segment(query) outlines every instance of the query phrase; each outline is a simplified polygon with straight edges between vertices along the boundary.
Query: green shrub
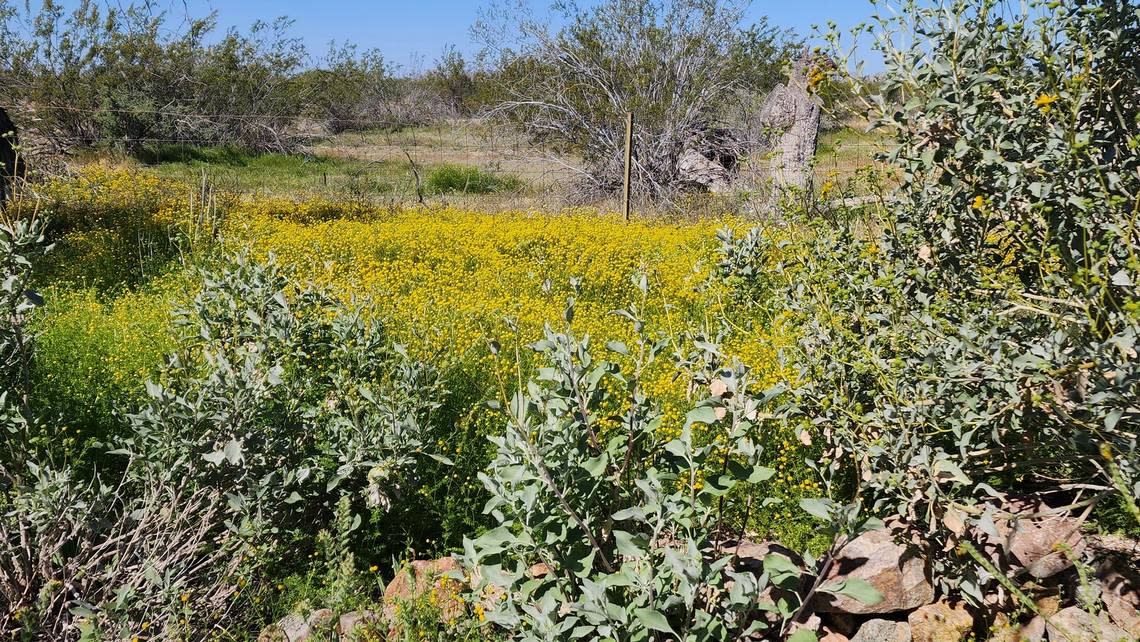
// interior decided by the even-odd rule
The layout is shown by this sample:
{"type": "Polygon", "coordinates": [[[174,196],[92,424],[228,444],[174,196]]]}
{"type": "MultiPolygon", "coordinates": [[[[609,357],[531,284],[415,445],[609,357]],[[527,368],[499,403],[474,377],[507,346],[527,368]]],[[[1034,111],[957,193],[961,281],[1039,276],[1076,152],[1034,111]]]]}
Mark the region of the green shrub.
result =
{"type": "MultiPolygon", "coordinates": [[[[277,548],[285,569],[299,547],[309,547],[318,530],[332,521],[339,499],[351,497],[352,531],[357,531],[369,516],[381,518],[399,501],[412,501],[421,483],[420,462],[427,460],[433,419],[444,390],[433,366],[411,358],[363,308],[339,303],[327,291],[303,285],[293,290],[286,274],[272,262],[263,266],[239,256],[202,273],[202,286],[191,305],[175,312],[179,341],[158,382],[147,383],[148,402],[129,417],[130,429],[119,450],[124,454],[141,457],[207,487],[224,489],[228,495],[227,516],[235,529],[277,548]]],[[[379,560],[392,550],[374,549],[368,554],[379,560]]]]}
{"type": "MultiPolygon", "coordinates": [[[[761,412],[775,391],[761,391],[749,370],[737,361],[725,361],[713,344],[695,342],[696,356],[682,363],[702,398],[688,414],[680,434],[675,438],[661,432],[662,408],[642,387],[641,374],[674,343],[672,337],[646,333],[637,308],[619,312],[636,327],[638,339],[633,346],[611,341],[605,348],[614,355],[633,356],[629,369],[592,356],[590,340],[546,329],[545,338],[531,346],[546,362],[529,381],[519,383],[502,402],[508,421],[503,435],[490,437],[497,450],[487,472],[480,477],[492,497],[484,509],[495,519],[495,527],[464,544],[464,563],[478,577],[473,600],[503,592],[501,601],[480,601],[481,614],[507,631],[510,639],[531,641],[563,639],[635,641],[676,639],[735,640],[769,628],[761,612],[775,612],[784,619],[777,632],[782,635],[803,605],[757,599],[771,582],[785,589],[800,582],[800,571],[784,556],[764,563],[769,572],[759,577],[735,566],[735,543],[748,533],[752,513],[777,500],[762,497],[776,471],[763,465],[761,412]],[[706,427],[714,437],[702,445],[695,436],[694,426],[706,427]],[[530,569],[541,562],[550,571],[539,576],[530,569]]],[[[824,584],[815,590],[874,599],[873,591],[853,582],[824,584]]],[[[846,534],[868,525],[855,519],[858,511],[847,507],[846,534]]],[[[570,298],[565,317],[568,326],[573,317],[574,300],[570,298]]]]}
{"type": "Polygon", "coordinates": [[[424,182],[425,191],[436,194],[453,193],[483,194],[500,192],[517,191],[523,187],[522,179],[511,175],[499,175],[471,166],[452,164],[442,164],[433,168],[424,182]]]}
{"type": "MultiPolygon", "coordinates": [[[[889,156],[901,170],[902,184],[877,224],[821,230],[808,255],[784,261],[772,277],[785,284],[780,298],[803,330],[798,349],[790,355],[800,370],[781,413],[808,438],[824,441],[821,471],[834,500],[857,500],[880,515],[897,517],[919,531],[942,589],[981,604],[996,577],[955,545],[997,541],[995,520],[1008,519],[1014,497],[1036,498],[1058,508],[1092,506],[1140,483],[1135,427],[1140,417],[1140,367],[1135,356],[1140,336],[1140,242],[1134,226],[1140,195],[1140,88],[1135,43],[1140,35],[1140,14],[1125,3],[1031,3],[1028,14],[1011,17],[996,3],[958,3],[934,10],[907,3],[902,13],[877,25],[887,64],[886,91],[907,96],[903,105],[878,97],[879,122],[899,143],[889,156]],[[1086,494],[1073,493],[1068,483],[1081,484],[1086,494]]],[[[1017,577],[1008,556],[1002,556],[1000,573],[1017,577]]]]}
{"type": "Polygon", "coordinates": [[[0,420],[5,446],[0,452],[0,553],[11,572],[0,573],[0,598],[7,607],[0,616],[0,630],[24,639],[127,639],[150,630],[166,637],[187,638],[214,625],[235,590],[231,579],[250,549],[227,528],[219,513],[225,501],[216,490],[192,486],[175,471],[152,465],[145,457],[128,462],[117,471],[101,468],[93,475],[72,467],[55,442],[63,428],[51,408],[37,406],[30,371],[35,360],[36,330],[32,324],[41,298],[30,290],[31,257],[45,245],[43,221],[34,217],[0,225],[0,420]]]}

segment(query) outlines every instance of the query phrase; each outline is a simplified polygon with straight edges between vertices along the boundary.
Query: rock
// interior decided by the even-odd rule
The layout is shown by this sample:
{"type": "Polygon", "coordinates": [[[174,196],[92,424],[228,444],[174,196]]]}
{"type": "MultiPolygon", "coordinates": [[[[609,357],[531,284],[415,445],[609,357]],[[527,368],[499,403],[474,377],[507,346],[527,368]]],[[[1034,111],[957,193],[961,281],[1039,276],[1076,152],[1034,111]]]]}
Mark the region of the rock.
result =
{"type": "Polygon", "coordinates": [[[1100,597],[1112,622],[1135,638],[1140,639],[1140,577],[1134,569],[1127,566],[1116,558],[1108,558],[1098,566],[1096,576],[1101,586],[1100,597]]]}
{"type": "Polygon", "coordinates": [[[542,578],[552,574],[553,570],[546,564],[541,562],[535,564],[528,569],[528,573],[529,577],[537,579],[538,578],[542,578]]]}
{"type": "Polygon", "coordinates": [[[908,616],[908,622],[910,626],[914,642],[961,642],[973,627],[973,618],[962,603],[951,605],[943,600],[935,603],[920,607],[908,616]]]}
{"type": "Polygon", "coordinates": [[[850,638],[850,642],[912,642],[912,636],[909,623],[878,619],[872,619],[862,624],[854,637],[850,638]]]}
{"type": "Polygon", "coordinates": [[[1045,617],[1049,617],[1060,611],[1060,605],[1061,601],[1059,596],[1055,595],[1038,597],[1034,601],[1037,612],[1045,617]]]}
{"type": "Polygon", "coordinates": [[[816,609],[822,612],[841,612],[853,614],[881,614],[911,610],[933,602],[935,590],[927,578],[925,561],[922,557],[895,543],[892,535],[886,528],[865,532],[844,546],[837,557],[827,577],[828,581],[856,578],[869,582],[884,598],[877,604],[869,605],[849,597],[834,595],[821,595],[816,609]]]}
{"type": "Polygon", "coordinates": [[[297,614],[290,614],[273,624],[263,629],[258,638],[258,642],[306,642],[312,638],[312,632],[306,620],[297,614]]]}
{"type": "Polygon", "coordinates": [[[854,616],[844,613],[835,612],[823,614],[825,626],[828,630],[837,632],[847,637],[851,637],[857,630],[858,624],[854,616]]]}
{"type": "Polygon", "coordinates": [[[1127,632],[1112,624],[1107,614],[1103,613],[1099,616],[1094,616],[1075,605],[1062,610],[1050,618],[1046,625],[1046,629],[1049,641],[1084,642],[1134,642],[1135,638],[1127,632]]]}
{"type": "Polygon", "coordinates": [[[1034,616],[1025,626],[1021,627],[1017,638],[1017,642],[1041,642],[1045,639],[1046,631],[1046,624],[1044,618],[1040,616],[1034,616]]]}
{"type": "Polygon", "coordinates": [[[702,187],[713,193],[723,192],[729,190],[731,179],[729,171],[721,164],[707,158],[699,152],[694,150],[687,150],[679,157],[677,170],[683,183],[702,187]]]}
{"type": "Polygon", "coordinates": [[[1131,560],[1134,565],[1140,563],[1140,540],[1135,539],[1115,534],[1091,534],[1086,537],[1089,548],[1093,553],[1095,558],[1100,559],[1110,555],[1114,555],[1131,560]]]}
{"type": "Polygon", "coordinates": [[[804,563],[803,558],[792,550],[774,542],[753,542],[749,540],[742,540],[738,543],[729,543],[723,546],[722,554],[727,555],[731,554],[736,556],[733,567],[738,571],[748,571],[758,574],[764,573],[764,558],[771,553],[779,554],[787,558],[796,566],[803,567],[804,563]]]}
{"type": "Polygon", "coordinates": [[[371,611],[352,611],[341,615],[338,620],[336,631],[339,640],[353,640],[364,633],[371,626],[376,624],[379,620],[377,614],[371,611]]]}
{"type": "Polygon", "coordinates": [[[435,560],[417,560],[410,563],[400,570],[386,588],[383,597],[385,619],[391,622],[395,619],[398,603],[424,598],[440,609],[440,617],[443,622],[450,622],[464,613],[464,607],[459,598],[459,592],[462,588],[462,582],[446,577],[447,573],[461,569],[457,561],[448,557],[435,560]]]}
{"type": "Polygon", "coordinates": [[[819,642],[850,642],[849,638],[841,633],[834,631],[827,631],[819,638],[819,642]]]}
{"type": "Polygon", "coordinates": [[[306,623],[311,632],[318,634],[327,634],[332,633],[338,621],[335,614],[330,608],[314,610],[309,616],[306,623]]]}
{"type": "Polygon", "coordinates": [[[985,642],[1019,642],[1019,636],[1020,626],[1014,622],[1004,613],[997,613],[994,618],[993,622],[989,628],[989,634],[985,642]]]}
{"type": "Polygon", "coordinates": [[[1008,540],[1008,548],[1011,554],[1027,569],[1030,574],[1039,579],[1051,577],[1072,566],[1072,557],[1079,556],[1087,546],[1080,532],[1081,520],[1063,515],[1054,515],[1038,519],[1016,520],[1008,540]],[[1061,549],[1062,543],[1071,549],[1071,554],[1061,549]]]}

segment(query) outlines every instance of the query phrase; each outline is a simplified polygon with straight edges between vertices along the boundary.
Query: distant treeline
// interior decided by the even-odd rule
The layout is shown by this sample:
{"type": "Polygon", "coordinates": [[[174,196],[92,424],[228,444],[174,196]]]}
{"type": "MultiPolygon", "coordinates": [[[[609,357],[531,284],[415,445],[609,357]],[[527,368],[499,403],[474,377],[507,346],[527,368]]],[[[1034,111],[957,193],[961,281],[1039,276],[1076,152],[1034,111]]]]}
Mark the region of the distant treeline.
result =
{"type": "Polygon", "coordinates": [[[59,148],[114,145],[130,151],[151,143],[231,144],[259,151],[290,151],[315,133],[361,128],[401,127],[474,112],[490,97],[479,93],[481,77],[455,48],[446,49],[428,72],[400,76],[376,49],[363,50],[350,43],[332,43],[325,54],[311,53],[294,33],[289,18],[256,23],[247,30],[220,28],[215,14],[199,17],[154,10],[150,3],[109,3],[85,0],[69,11],[53,0],[38,5],[8,0],[0,0],[0,78],[4,104],[16,112],[18,123],[59,148]]]}

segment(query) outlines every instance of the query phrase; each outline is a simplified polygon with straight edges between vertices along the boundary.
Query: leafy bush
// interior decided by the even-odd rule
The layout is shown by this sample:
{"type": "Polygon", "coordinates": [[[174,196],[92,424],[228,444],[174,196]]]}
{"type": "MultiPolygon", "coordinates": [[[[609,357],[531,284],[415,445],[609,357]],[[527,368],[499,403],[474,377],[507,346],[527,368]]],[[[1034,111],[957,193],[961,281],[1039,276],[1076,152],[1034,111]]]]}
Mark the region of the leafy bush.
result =
{"type": "Polygon", "coordinates": [[[476,167],[452,164],[442,164],[432,169],[424,183],[424,190],[430,193],[458,193],[481,194],[520,190],[523,184],[520,178],[511,175],[501,176],[480,169],[476,167]]]}
{"type": "MultiPolygon", "coordinates": [[[[487,607],[488,619],[514,632],[514,640],[547,640],[572,634],[577,639],[650,639],[660,633],[703,639],[729,639],[729,633],[747,632],[754,596],[762,587],[753,576],[734,572],[729,566],[733,556],[725,546],[724,496],[736,486],[767,480],[775,471],[758,465],[759,450],[748,435],[754,426],[744,413],[732,415],[724,445],[699,446],[694,442],[692,423],[716,424],[727,410],[715,399],[691,413],[679,439],[660,437],[661,411],[640,387],[639,372],[668,347],[668,341],[644,335],[631,350],[636,356],[634,371],[625,373],[616,364],[592,359],[588,341],[548,330],[544,339],[533,346],[548,362],[535,379],[513,391],[508,408],[509,424],[502,437],[491,437],[498,453],[482,480],[493,496],[486,508],[500,525],[464,545],[467,565],[478,570],[482,583],[507,589],[504,602],[487,607]],[[704,480],[713,460],[724,461],[720,477],[704,480]],[[538,562],[547,565],[550,573],[535,578],[529,569],[538,562]]],[[[632,352],[625,344],[611,343],[607,348],[621,355],[632,352]]],[[[571,298],[565,315],[572,319],[574,302],[571,298]]],[[[640,324],[633,310],[627,316],[640,324]]]]}
{"type": "Polygon", "coordinates": [[[1140,416],[1140,373],[1135,356],[1140,327],[1135,209],[1140,199],[1140,81],[1136,69],[1140,14],[1124,3],[1033,3],[1029,13],[1012,20],[993,5],[958,2],[947,11],[907,4],[903,13],[878,25],[888,66],[885,87],[908,96],[901,107],[879,97],[880,125],[893,133],[900,144],[889,156],[903,171],[897,199],[876,227],[882,234],[860,234],[858,225],[821,233],[808,255],[783,262],[777,278],[785,283],[782,299],[804,329],[795,358],[800,370],[782,412],[805,436],[826,442],[820,470],[834,498],[858,501],[919,531],[942,587],[980,603],[996,576],[955,545],[960,543],[989,544],[1003,574],[1008,572],[994,522],[1010,518],[1017,501],[1044,501],[1043,509],[1059,512],[1094,506],[1117,493],[1111,469],[1136,492],[1138,457],[1134,427],[1140,416]]]}
{"type": "MultiPolygon", "coordinates": [[[[780,500],[762,497],[759,485],[777,473],[763,464],[762,410],[779,388],[761,392],[760,381],[738,360],[726,359],[714,345],[697,340],[680,365],[707,394],[689,413],[678,436],[663,434],[661,405],[646,392],[642,376],[674,342],[672,336],[647,334],[637,306],[618,313],[634,324],[638,338],[632,346],[610,341],[605,348],[616,357],[632,357],[633,367],[624,369],[614,361],[594,360],[589,339],[546,330],[545,338],[530,346],[546,360],[535,376],[508,393],[506,431],[492,438],[497,454],[481,479],[492,496],[485,509],[498,524],[476,539],[464,541],[464,563],[477,575],[476,596],[488,620],[508,630],[512,639],[660,640],[671,639],[733,640],[768,629],[767,611],[784,618],[776,631],[787,633],[798,608],[763,597],[770,580],[795,592],[801,575],[786,556],[764,561],[769,573],[758,576],[737,566],[738,543],[750,530],[753,513],[780,500]],[[698,426],[707,427],[711,438],[700,444],[698,426]]],[[[874,590],[855,582],[820,584],[815,590],[875,599],[874,590]]],[[[575,301],[570,298],[565,314],[567,325],[573,320],[575,301]]],[[[851,517],[851,529],[867,526],[851,517]]]]}
{"type": "Polygon", "coordinates": [[[193,628],[210,626],[223,611],[234,586],[227,580],[236,570],[247,547],[218,520],[221,495],[212,489],[193,486],[144,458],[130,461],[120,473],[105,471],[96,476],[84,476],[53,457],[51,439],[56,434],[49,414],[31,403],[29,368],[34,358],[33,316],[41,298],[30,289],[31,255],[43,249],[44,221],[33,217],[0,226],[0,266],[3,270],[0,305],[0,429],[5,435],[5,447],[0,453],[0,595],[7,607],[0,619],[0,631],[27,639],[93,639],[136,636],[151,627],[175,636],[186,635],[193,628]],[[189,623],[196,613],[203,616],[202,622],[189,623]]]}
{"type": "MultiPolygon", "coordinates": [[[[351,497],[354,531],[369,512],[386,513],[392,503],[412,493],[419,481],[414,466],[424,448],[442,392],[437,372],[430,365],[411,359],[361,307],[344,307],[320,289],[303,288],[290,295],[288,277],[272,262],[264,266],[239,256],[216,272],[203,273],[203,287],[189,308],[175,312],[181,339],[158,383],[147,383],[149,402],[130,417],[131,433],[120,451],[144,457],[204,486],[224,490],[228,495],[227,516],[235,530],[288,546],[294,537],[308,541],[315,533],[312,527],[330,522],[340,497],[351,497]]],[[[280,555],[291,555],[291,549],[281,548],[280,555]]]]}
{"type": "Polygon", "coordinates": [[[731,113],[749,103],[755,93],[768,91],[779,81],[781,66],[803,46],[792,33],[770,26],[765,18],[746,24],[746,3],[697,0],[609,0],[597,3],[560,2],[556,21],[524,11],[492,10],[474,29],[475,34],[499,60],[494,88],[500,93],[491,113],[503,115],[535,139],[584,159],[583,178],[593,192],[612,194],[622,187],[625,113],[635,113],[632,185],[636,195],[654,197],[671,195],[684,181],[677,168],[685,149],[737,157],[732,136],[726,136],[724,127],[731,113]]]}

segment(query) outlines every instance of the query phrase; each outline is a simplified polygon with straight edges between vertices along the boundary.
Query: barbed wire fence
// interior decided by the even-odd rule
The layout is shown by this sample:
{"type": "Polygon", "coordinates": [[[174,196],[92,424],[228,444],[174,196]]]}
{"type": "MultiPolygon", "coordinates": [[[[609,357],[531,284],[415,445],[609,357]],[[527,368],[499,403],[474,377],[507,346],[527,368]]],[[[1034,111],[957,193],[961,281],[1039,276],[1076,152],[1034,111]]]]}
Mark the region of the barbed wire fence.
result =
{"type": "MultiPolygon", "coordinates": [[[[577,204],[619,210],[620,194],[604,202],[584,203],[575,195],[587,172],[581,160],[553,145],[537,142],[505,123],[484,118],[455,118],[419,124],[377,117],[338,120],[343,131],[332,134],[308,119],[268,114],[198,114],[169,109],[83,109],[54,104],[20,112],[24,153],[33,171],[42,159],[63,159],[51,169],[66,172],[93,161],[126,164],[166,177],[229,192],[301,199],[320,197],[336,200],[360,200],[377,206],[398,207],[422,205],[487,210],[553,211],[577,204]],[[90,135],[50,131],[48,127],[61,112],[84,118],[162,118],[173,135],[125,135],[114,138],[103,136],[93,127],[90,135]],[[276,127],[294,153],[253,156],[227,146],[224,132],[237,124],[248,127],[276,127]]],[[[815,190],[846,186],[846,195],[859,194],[858,177],[876,164],[875,157],[884,146],[858,138],[822,146],[815,159],[815,190]]],[[[741,163],[730,196],[748,195],[763,185],[768,169],[763,149],[741,163]]]]}

